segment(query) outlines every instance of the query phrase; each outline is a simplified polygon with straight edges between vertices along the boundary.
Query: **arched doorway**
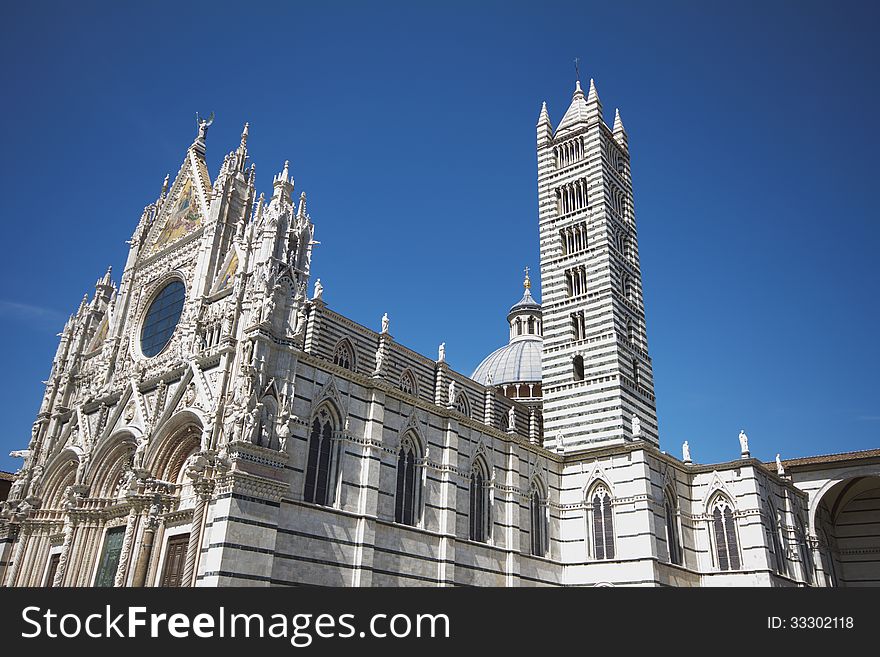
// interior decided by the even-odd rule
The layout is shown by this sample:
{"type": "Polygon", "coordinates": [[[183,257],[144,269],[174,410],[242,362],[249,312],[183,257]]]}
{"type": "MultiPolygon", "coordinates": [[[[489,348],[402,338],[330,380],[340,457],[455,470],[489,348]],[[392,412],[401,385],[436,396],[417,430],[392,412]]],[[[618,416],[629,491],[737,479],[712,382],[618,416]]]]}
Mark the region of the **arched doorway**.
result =
{"type": "Polygon", "coordinates": [[[845,587],[864,586],[880,586],[880,476],[860,476],[846,479],[833,485],[823,494],[816,508],[814,521],[821,566],[824,576],[824,585],[845,587]]]}

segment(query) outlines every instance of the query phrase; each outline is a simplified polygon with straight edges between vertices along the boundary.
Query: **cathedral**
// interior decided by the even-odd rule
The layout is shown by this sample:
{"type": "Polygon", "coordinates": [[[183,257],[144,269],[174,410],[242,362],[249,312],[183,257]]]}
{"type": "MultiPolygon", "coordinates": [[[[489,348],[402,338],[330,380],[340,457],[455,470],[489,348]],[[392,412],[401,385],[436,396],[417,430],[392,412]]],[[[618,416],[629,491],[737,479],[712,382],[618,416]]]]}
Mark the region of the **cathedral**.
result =
{"type": "Polygon", "coordinates": [[[435,354],[422,355],[397,342],[387,314],[367,328],[326,304],[321,283],[311,273],[315,226],[286,162],[266,194],[258,193],[247,150],[248,124],[212,180],[205,161],[208,120],[202,120],[173,181],[142,211],[118,283],[107,270],[64,326],[27,447],[12,453],[23,461],[0,513],[0,582],[4,586],[619,586],[880,586],[880,450],[764,462],[751,456],[746,433],[739,433],[739,458],[709,465],[694,461],[685,442],[680,459],[661,450],[640,268],[628,136],[618,111],[609,126],[594,82],[585,93],[578,81],[569,106],[555,127],[544,104],[536,128],[541,301],[536,301],[527,269],[521,291],[511,289],[507,344],[489,354],[470,376],[449,367],[443,343],[435,354]]]}

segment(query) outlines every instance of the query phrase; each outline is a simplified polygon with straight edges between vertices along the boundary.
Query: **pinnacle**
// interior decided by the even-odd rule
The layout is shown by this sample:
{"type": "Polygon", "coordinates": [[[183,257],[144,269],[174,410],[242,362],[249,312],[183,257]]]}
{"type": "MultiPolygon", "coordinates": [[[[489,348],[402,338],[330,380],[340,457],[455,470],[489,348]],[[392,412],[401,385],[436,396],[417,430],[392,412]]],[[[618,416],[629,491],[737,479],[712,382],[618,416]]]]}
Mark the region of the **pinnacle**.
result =
{"type": "Polygon", "coordinates": [[[625,132],[625,128],[624,128],[620,114],[619,109],[615,109],[615,116],[612,130],[615,132],[625,132]]]}
{"type": "Polygon", "coordinates": [[[590,84],[589,91],[587,97],[587,103],[594,102],[598,102],[599,99],[595,83],[593,78],[590,78],[590,84]]]}

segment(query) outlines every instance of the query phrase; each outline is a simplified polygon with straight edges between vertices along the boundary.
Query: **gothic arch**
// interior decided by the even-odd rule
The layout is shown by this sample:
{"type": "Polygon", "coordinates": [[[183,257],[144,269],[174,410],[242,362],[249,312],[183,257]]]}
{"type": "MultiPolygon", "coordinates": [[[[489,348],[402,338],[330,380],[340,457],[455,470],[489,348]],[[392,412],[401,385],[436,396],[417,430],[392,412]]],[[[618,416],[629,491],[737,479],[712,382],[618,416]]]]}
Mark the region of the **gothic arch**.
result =
{"type": "Polygon", "coordinates": [[[394,512],[395,522],[413,526],[419,525],[422,517],[423,501],[423,475],[424,471],[422,458],[423,450],[422,442],[417,432],[413,429],[409,429],[404,432],[398,445],[396,469],[395,468],[396,481],[394,501],[394,512]]]}
{"type": "Polygon", "coordinates": [[[353,372],[357,372],[357,350],[351,338],[346,336],[340,339],[335,345],[333,355],[333,362],[337,365],[353,372]]]}
{"type": "Polygon", "coordinates": [[[90,493],[92,497],[109,498],[115,495],[118,483],[136,448],[137,441],[133,433],[129,431],[115,433],[94,448],[89,477],[91,482],[90,493]]]}
{"type": "Polygon", "coordinates": [[[304,476],[303,499],[307,502],[331,507],[336,499],[337,478],[336,474],[339,464],[339,449],[334,439],[341,426],[341,415],[335,404],[330,400],[325,400],[316,405],[310,416],[308,427],[309,436],[306,449],[306,460],[304,476]]]}
{"type": "Polygon", "coordinates": [[[461,391],[455,396],[454,406],[455,410],[467,417],[471,417],[471,406],[465,391],[461,391]]]}
{"type": "Polygon", "coordinates": [[[40,495],[43,501],[43,508],[61,508],[63,496],[67,487],[74,484],[77,470],[81,457],[81,452],[78,448],[66,447],[56,455],[52,459],[47,465],[40,484],[40,495]]]}
{"type": "Polygon", "coordinates": [[[201,445],[202,430],[205,425],[201,418],[191,410],[185,410],[173,415],[150,441],[144,461],[145,467],[157,478],[164,481],[175,482],[186,459],[192,454],[198,451],[201,445]]]}
{"type": "Polygon", "coordinates": [[[405,393],[418,398],[418,384],[417,379],[411,368],[407,367],[402,372],[399,379],[398,388],[405,393]]]}

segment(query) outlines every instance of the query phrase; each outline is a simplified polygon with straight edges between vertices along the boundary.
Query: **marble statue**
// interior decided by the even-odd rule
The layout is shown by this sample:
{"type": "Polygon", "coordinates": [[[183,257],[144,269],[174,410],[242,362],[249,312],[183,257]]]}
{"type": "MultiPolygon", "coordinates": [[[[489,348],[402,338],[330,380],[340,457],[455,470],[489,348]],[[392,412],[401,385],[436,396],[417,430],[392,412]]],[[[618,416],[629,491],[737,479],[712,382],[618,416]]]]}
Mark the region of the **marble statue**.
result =
{"type": "Polygon", "coordinates": [[[748,437],[742,429],[739,434],[739,440],[741,448],[741,455],[749,455],[748,437]]]}

